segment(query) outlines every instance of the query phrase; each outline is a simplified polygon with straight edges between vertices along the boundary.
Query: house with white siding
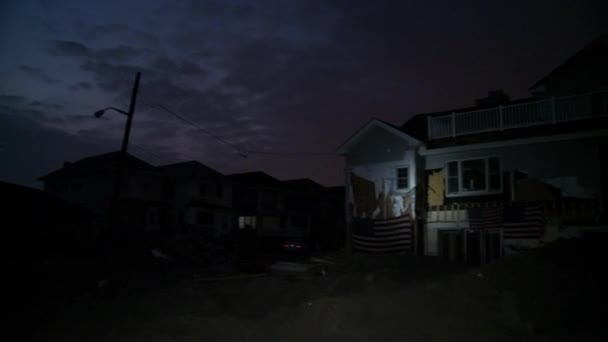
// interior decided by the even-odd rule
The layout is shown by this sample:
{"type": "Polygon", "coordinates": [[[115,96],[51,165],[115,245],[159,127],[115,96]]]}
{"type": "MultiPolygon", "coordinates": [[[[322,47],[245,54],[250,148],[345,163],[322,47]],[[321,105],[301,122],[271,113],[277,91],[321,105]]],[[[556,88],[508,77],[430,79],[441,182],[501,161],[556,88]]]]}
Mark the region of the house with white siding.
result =
{"type": "Polygon", "coordinates": [[[476,100],[474,106],[416,115],[399,127],[374,118],[346,141],[338,150],[346,159],[346,184],[345,205],[351,243],[359,235],[368,245],[377,249],[381,246],[397,245],[398,238],[390,232],[404,229],[390,224],[401,217],[409,217],[412,243],[404,249],[420,254],[440,256],[452,260],[493,260],[514,249],[537,246],[553,239],[606,225],[608,183],[604,175],[608,174],[608,40],[604,37],[596,40],[533,85],[530,98],[512,100],[502,91],[490,92],[486,98],[476,100]]]}

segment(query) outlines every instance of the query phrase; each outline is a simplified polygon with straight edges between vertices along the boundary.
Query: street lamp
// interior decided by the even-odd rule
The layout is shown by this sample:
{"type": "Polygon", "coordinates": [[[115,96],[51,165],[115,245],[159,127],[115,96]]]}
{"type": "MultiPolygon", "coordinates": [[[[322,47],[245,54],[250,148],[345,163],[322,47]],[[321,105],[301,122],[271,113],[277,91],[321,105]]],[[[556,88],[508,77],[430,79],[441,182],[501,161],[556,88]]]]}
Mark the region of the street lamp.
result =
{"type": "Polygon", "coordinates": [[[116,111],[120,113],[128,116],[129,114],[128,112],[118,109],[114,107],[107,107],[107,108],[100,110],[96,111],[94,114],[94,115],[96,118],[100,118],[105,112],[105,111],[110,109],[116,111]]]}
{"type": "Polygon", "coordinates": [[[127,120],[125,128],[121,150],[122,154],[125,155],[127,151],[128,143],[132,120],[135,108],[139,84],[141,73],[137,72],[132,92],[130,104],[128,111],[124,111],[114,107],[109,107],[97,111],[93,114],[96,118],[100,118],[104,114],[106,110],[113,110],[127,116],[127,120]]]}

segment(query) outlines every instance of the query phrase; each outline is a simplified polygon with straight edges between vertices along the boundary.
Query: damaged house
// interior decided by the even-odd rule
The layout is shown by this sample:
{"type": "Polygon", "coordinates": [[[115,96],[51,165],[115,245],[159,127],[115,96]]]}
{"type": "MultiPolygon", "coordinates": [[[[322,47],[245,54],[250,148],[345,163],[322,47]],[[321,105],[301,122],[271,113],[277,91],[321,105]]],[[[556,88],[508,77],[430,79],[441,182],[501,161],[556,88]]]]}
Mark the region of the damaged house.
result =
{"type": "Polygon", "coordinates": [[[355,250],[388,252],[407,251],[454,260],[487,262],[500,257],[505,253],[523,247],[534,247],[562,236],[601,229],[606,226],[608,131],[608,39],[604,37],[596,40],[530,87],[533,97],[513,101],[503,91],[494,91],[471,107],[415,115],[402,126],[395,126],[377,119],[372,120],[347,140],[338,150],[346,158],[346,203],[350,232],[348,236],[355,250]]]}

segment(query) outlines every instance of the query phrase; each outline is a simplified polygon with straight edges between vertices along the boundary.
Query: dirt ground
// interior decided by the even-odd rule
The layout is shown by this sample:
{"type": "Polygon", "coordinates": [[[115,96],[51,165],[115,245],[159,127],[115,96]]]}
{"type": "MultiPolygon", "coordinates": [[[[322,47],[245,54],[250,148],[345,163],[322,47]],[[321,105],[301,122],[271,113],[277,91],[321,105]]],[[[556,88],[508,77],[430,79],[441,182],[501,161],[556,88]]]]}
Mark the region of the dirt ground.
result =
{"type": "MultiPolygon", "coordinates": [[[[351,260],[337,254],[327,259],[332,261],[324,275],[295,276],[267,273],[206,282],[210,275],[201,270],[166,266],[127,272],[110,280],[100,288],[97,283],[81,292],[53,296],[47,291],[32,293],[20,299],[22,311],[18,327],[22,340],[35,341],[474,341],[607,341],[608,337],[604,322],[606,318],[604,268],[585,244],[570,241],[509,258],[481,268],[467,268],[456,265],[447,265],[436,260],[406,256],[381,256],[355,255],[351,260]]],[[[93,279],[80,279],[82,285],[93,279]]],[[[79,271],[72,269],[72,276],[79,271]]]]}

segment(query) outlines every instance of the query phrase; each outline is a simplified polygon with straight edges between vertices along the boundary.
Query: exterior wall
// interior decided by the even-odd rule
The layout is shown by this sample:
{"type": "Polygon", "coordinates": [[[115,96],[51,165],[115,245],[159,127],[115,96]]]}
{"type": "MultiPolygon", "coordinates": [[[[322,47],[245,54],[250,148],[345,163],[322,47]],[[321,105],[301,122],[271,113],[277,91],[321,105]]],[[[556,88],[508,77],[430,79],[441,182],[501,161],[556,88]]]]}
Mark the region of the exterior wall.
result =
{"type": "Polygon", "coordinates": [[[390,195],[392,202],[396,205],[401,205],[404,210],[409,202],[414,209],[415,197],[416,177],[415,150],[404,151],[400,159],[380,162],[361,163],[364,158],[358,158],[359,163],[354,165],[349,158],[349,165],[351,165],[347,173],[347,181],[349,184],[346,191],[347,201],[353,203],[354,201],[352,185],[350,182],[350,173],[366,179],[373,182],[375,186],[375,195],[377,199],[381,193],[390,195]],[[396,170],[401,167],[408,167],[408,189],[397,189],[396,178],[396,170]],[[406,199],[402,199],[405,195],[406,199]]]}
{"type": "MultiPolygon", "coordinates": [[[[503,193],[510,184],[505,184],[504,171],[519,171],[527,174],[528,178],[541,180],[562,190],[562,196],[568,196],[584,198],[599,198],[600,176],[599,149],[597,140],[584,140],[579,141],[573,141],[553,142],[488,149],[449,153],[438,155],[427,155],[426,160],[426,170],[443,169],[448,161],[462,159],[491,156],[500,157],[503,177],[503,193]]],[[[478,197],[483,199],[483,195],[478,197]]]]}
{"type": "Polygon", "coordinates": [[[232,189],[231,185],[228,181],[221,179],[208,179],[189,178],[185,179],[178,179],[175,185],[174,193],[170,200],[174,204],[178,206],[186,205],[188,202],[194,199],[204,199],[211,203],[226,206],[228,207],[232,205],[232,189]],[[216,189],[219,183],[222,187],[222,196],[217,196],[216,189]],[[202,184],[205,184],[206,190],[206,194],[201,196],[200,188],[202,184]]]}
{"type": "Polygon", "coordinates": [[[427,214],[427,222],[424,237],[424,254],[430,256],[439,256],[438,245],[438,234],[440,230],[445,229],[453,230],[456,229],[465,229],[469,228],[467,210],[444,210],[442,211],[429,211],[427,214]]]}
{"type": "MultiPolygon", "coordinates": [[[[352,214],[348,212],[352,203],[354,205],[353,185],[351,181],[351,173],[374,183],[376,200],[381,193],[390,196],[387,206],[395,206],[389,211],[400,212],[408,207],[410,203],[415,209],[415,192],[417,171],[416,160],[416,146],[383,128],[374,125],[349,148],[346,157],[346,178],[345,199],[348,216],[352,214]],[[408,167],[408,189],[397,189],[397,177],[396,170],[400,167],[408,167]]],[[[351,213],[360,216],[357,212],[351,213]]]]}

